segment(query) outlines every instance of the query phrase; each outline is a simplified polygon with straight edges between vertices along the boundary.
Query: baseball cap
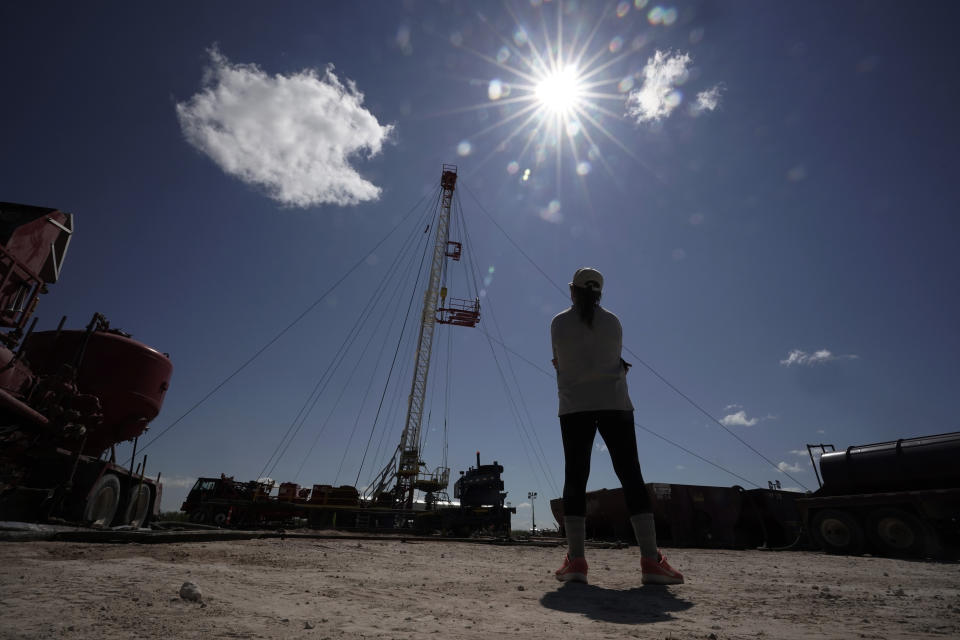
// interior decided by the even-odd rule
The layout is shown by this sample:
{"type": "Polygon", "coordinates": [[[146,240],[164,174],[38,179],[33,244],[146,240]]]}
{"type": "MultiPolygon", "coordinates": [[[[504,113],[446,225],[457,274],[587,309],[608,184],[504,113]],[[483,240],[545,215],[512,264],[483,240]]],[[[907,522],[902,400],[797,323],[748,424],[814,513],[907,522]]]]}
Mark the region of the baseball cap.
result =
{"type": "Polygon", "coordinates": [[[603,285],[603,277],[601,273],[595,269],[588,267],[584,267],[577,270],[574,275],[573,280],[570,284],[578,287],[590,289],[596,292],[601,292],[603,285]]]}

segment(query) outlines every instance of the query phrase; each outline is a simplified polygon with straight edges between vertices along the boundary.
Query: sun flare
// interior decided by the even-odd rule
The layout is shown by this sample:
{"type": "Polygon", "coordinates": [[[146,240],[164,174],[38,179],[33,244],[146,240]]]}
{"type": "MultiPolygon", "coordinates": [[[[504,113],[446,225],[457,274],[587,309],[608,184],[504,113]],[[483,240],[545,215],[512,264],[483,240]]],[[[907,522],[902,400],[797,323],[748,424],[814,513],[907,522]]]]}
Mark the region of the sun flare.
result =
{"type": "MultiPolygon", "coordinates": [[[[574,18],[572,27],[564,29],[566,3],[535,3],[531,2],[531,11],[520,16],[510,12],[514,22],[512,34],[496,32],[494,41],[481,36],[482,49],[475,48],[465,43],[461,34],[450,40],[457,47],[469,52],[496,70],[487,77],[471,79],[473,85],[486,88],[484,101],[457,109],[451,112],[479,111],[480,128],[469,138],[488,136],[499,138],[489,147],[475,146],[469,139],[456,148],[458,155],[467,156],[484,147],[488,152],[476,162],[482,164],[505,152],[516,154],[504,164],[507,172],[525,183],[551,160],[555,164],[557,185],[562,179],[565,164],[583,184],[590,172],[601,167],[613,175],[605,148],[616,147],[619,152],[636,159],[635,150],[622,142],[619,122],[629,122],[624,116],[628,97],[641,77],[638,59],[646,44],[645,35],[638,35],[628,43],[618,34],[607,40],[605,33],[611,21],[611,12],[603,9],[592,18],[587,12],[574,18]],[[557,20],[552,27],[549,12],[557,20]]],[[[620,8],[634,5],[621,1],[617,6],[617,20],[627,15],[620,8]]]]}
{"type": "Polygon", "coordinates": [[[543,106],[549,111],[559,114],[567,113],[575,108],[581,100],[583,92],[579,79],[579,74],[576,68],[571,65],[551,73],[545,77],[537,84],[535,92],[537,97],[543,106]]]}

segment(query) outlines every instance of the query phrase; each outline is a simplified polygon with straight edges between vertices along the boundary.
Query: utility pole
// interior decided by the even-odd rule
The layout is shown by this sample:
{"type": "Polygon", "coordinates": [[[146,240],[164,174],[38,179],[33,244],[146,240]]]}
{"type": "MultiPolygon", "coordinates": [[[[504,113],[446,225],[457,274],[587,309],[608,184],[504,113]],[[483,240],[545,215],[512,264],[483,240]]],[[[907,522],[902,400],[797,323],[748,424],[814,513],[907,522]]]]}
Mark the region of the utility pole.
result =
{"type": "Polygon", "coordinates": [[[535,501],[537,497],[537,492],[528,492],[528,497],[531,501],[532,517],[532,531],[534,534],[536,530],[535,521],[535,501]]]}

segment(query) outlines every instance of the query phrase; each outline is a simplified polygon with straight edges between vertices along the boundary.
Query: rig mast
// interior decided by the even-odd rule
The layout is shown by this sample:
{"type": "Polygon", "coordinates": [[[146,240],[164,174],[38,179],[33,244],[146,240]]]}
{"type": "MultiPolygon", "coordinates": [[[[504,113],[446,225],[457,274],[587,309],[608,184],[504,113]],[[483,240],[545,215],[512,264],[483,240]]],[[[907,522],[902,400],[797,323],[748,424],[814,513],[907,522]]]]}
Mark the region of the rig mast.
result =
{"type": "Polygon", "coordinates": [[[442,191],[440,212],[436,223],[435,238],[429,277],[425,293],[406,420],[400,444],[394,456],[375,481],[373,495],[375,502],[382,503],[387,496],[395,507],[412,510],[415,490],[425,491],[429,496],[436,492],[445,491],[449,483],[449,468],[440,466],[431,473],[421,473],[421,467],[425,466],[420,457],[421,430],[435,325],[439,323],[463,326],[475,326],[479,320],[479,300],[450,299],[447,303],[446,287],[441,286],[445,257],[459,261],[462,247],[460,242],[449,242],[449,229],[452,200],[457,178],[457,166],[444,164],[442,168],[441,185],[442,191]],[[391,497],[384,489],[396,480],[391,497]]]}

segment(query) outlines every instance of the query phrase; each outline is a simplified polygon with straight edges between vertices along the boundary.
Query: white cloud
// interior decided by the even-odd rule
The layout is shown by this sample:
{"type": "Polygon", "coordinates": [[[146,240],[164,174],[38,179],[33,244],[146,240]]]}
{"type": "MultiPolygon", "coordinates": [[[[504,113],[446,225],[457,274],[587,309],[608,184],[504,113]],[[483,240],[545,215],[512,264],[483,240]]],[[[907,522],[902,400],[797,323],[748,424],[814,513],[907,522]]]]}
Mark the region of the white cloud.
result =
{"type": "Polygon", "coordinates": [[[161,484],[166,488],[192,488],[197,479],[195,477],[175,476],[166,476],[161,479],[161,484]]]}
{"type": "Polygon", "coordinates": [[[608,450],[607,446],[606,446],[605,442],[601,441],[596,443],[595,443],[594,447],[599,451],[602,452],[607,452],[608,450]]]}
{"type": "Polygon", "coordinates": [[[529,502],[523,502],[515,506],[518,509],[526,509],[531,507],[531,503],[529,502]]]}
{"type": "MultiPolygon", "coordinates": [[[[808,457],[808,454],[809,455],[807,450],[790,450],[789,453],[799,456],[808,457]]],[[[815,454],[816,456],[816,451],[815,454]]]]}
{"type": "Polygon", "coordinates": [[[683,83],[688,75],[688,67],[693,59],[686,53],[674,54],[657,50],[649,60],[643,70],[644,81],[640,88],[629,93],[627,104],[627,114],[641,123],[648,121],[658,121],[669,116],[680,103],[682,97],[676,86],[683,83]]]}
{"type": "Polygon", "coordinates": [[[233,64],[215,48],[210,51],[211,63],[206,71],[202,90],[186,101],[176,104],[177,115],[184,135],[190,144],[208,156],[225,172],[264,189],[269,196],[282,204],[301,207],[323,204],[350,205],[379,198],[380,188],[360,176],[350,163],[360,157],[377,156],[392,130],[392,125],[381,125],[373,114],[363,107],[364,96],[352,81],[341,82],[330,64],[321,72],[309,69],[287,75],[268,75],[254,64],[233,64]]]}
{"type": "Polygon", "coordinates": [[[716,85],[708,89],[700,92],[696,95],[696,99],[690,111],[695,115],[699,115],[706,111],[714,111],[719,105],[722,89],[721,85],[716,85]]]}
{"type": "Polygon", "coordinates": [[[759,422],[759,418],[748,418],[744,410],[741,410],[725,416],[719,421],[725,426],[745,426],[749,427],[753,426],[759,422]]]}
{"type": "Polygon", "coordinates": [[[809,353],[799,349],[794,349],[789,352],[787,358],[780,360],[780,364],[788,367],[796,365],[801,366],[813,366],[839,360],[856,359],[860,357],[854,354],[834,355],[829,349],[822,349],[809,353]]]}
{"type": "Polygon", "coordinates": [[[792,465],[786,462],[782,461],[777,464],[778,469],[782,472],[790,472],[794,473],[803,471],[803,468],[798,464],[792,465]]]}
{"type": "Polygon", "coordinates": [[[724,411],[731,411],[737,409],[743,409],[742,405],[736,404],[728,404],[724,409],[724,411]]]}
{"type": "MultiPolygon", "coordinates": [[[[687,53],[672,53],[658,50],[647,62],[643,70],[643,81],[640,87],[629,94],[626,106],[628,115],[636,119],[637,123],[655,122],[670,116],[683,100],[683,94],[677,87],[684,84],[689,76],[689,68],[693,58],[687,53]]],[[[689,109],[691,115],[695,116],[718,109],[724,88],[719,84],[697,93],[689,109]]]]}

